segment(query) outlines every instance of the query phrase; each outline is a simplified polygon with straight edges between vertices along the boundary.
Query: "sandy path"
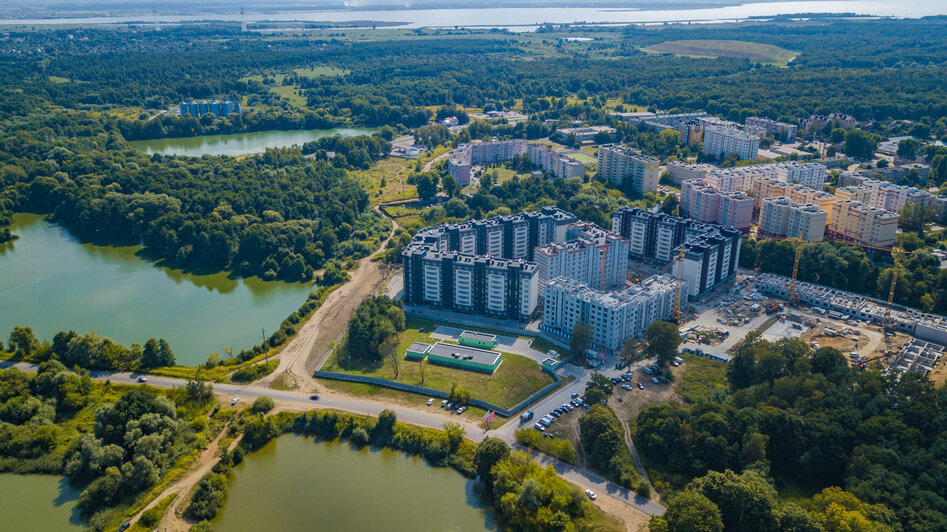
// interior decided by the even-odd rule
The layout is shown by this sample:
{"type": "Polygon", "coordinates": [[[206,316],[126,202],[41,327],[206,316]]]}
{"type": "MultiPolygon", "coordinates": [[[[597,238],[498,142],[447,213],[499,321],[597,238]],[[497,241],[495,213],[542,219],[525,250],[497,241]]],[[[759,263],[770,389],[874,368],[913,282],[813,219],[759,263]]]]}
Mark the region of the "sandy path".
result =
{"type": "MultiPolygon", "coordinates": [[[[387,267],[379,261],[372,261],[371,256],[383,250],[398,227],[398,223],[391,219],[393,226],[391,232],[374,253],[361,259],[358,268],[351,276],[351,280],[331,293],[321,307],[317,309],[301,329],[281,352],[277,369],[254,384],[258,386],[271,386],[274,380],[282,375],[283,384],[292,388],[304,391],[322,391],[311,376],[320,361],[328,352],[330,343],[340,338],[347,324],[349,318],[362,301],[376,293],[383,283],[387,275],[387,267]]],[[[376,211],[382,212],[375,206],[376,211]]]]}
{"type": "MultiPolygon", "coordinates": [[[[167,531],[184,531],[190,529],[190,523],[183,518],[183,511],[189,500],[188,496],[203,476],[215,466],[219,460],[220,441],[226,436],[230,424],[228,423],[206,449],[200,453],[196,461],[192,464],[186,476],[167,488],[150,502],[140,511],[129,520],[134,525],[145,511],[150,510],[171,494],[178,494],[166,510],[156,530],[167,531]]],[[[234,449],[242,437],[240,434],[229,446],[228,452],[234,449]]]]}

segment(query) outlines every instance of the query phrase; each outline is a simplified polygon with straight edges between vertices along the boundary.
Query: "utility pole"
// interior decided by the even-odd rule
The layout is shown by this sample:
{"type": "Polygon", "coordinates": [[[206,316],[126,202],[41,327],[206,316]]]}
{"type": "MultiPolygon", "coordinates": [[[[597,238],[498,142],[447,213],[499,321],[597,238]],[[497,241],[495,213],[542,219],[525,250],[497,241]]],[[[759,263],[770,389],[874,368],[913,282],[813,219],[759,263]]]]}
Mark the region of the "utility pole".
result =
{"type": "Polygon", "coordinates": [[[262,325],[261,326],[261,333],[263,340],[263,346],[265,357],[265,362],[268,366],[268,348],[264,329],[262,325]]]}

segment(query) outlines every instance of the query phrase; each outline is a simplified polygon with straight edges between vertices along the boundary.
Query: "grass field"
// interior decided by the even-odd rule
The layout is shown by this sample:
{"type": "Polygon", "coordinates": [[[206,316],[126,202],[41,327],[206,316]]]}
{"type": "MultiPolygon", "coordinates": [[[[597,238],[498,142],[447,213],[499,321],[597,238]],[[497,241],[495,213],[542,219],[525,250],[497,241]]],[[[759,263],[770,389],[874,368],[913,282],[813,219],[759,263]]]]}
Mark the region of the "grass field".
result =
{"type": "Polygon", "coordinates": [[[726,57],[733,57],[744,58],[757,62],[784,65],[793,59],[798,53],[772,45],[744,41],[722,40],[680,40],[676,41],[668,41],[643,48],[644,51],[654,53],[669,53],[680,56],[709,58],[726,57]]]}
{"type": "Polygon", "coordinates": [[[292,70],[298,76],[312,79],[320,77],[332,77],[341,76],[347,74],[348,70],[338,68],[330,66],[317,66],[309,68],[297,68],[292,70]]]}
{"type": "Polygon", "coordinates": [[[402,177],[406,178],[409,169],[414,167],[415,161],[398,158],[386,158],[374,163],[370,169],[356,172],[356,176],[371,196],[373,204],[377,204],[402,199],[402,194],[407,200],[416,197],[416,186],[405,183],[402,191],[402,177]]]}
{"type": "Polygon", "coordinates": [[[685,360],[684,370],[677,384],[677,391],[688,402],[696,402],[717,390],[726,390],[728,385],[726,373],[727,368],[726,363],[684,352],[681,357],[685,360]]]}
{"type": "Polygon", "coordinates": [[[469,389],[474,397],[504,407],[511,407],[554,380],[551,375],[542,371],[539,365],[531,359],[519,355],[503,353],[503,360],[495,372],[491,375],[430,364],[425,361],[423,367],[424,379],[422,384],[420,365],[416,362],[404,361],[403,354],[413,342],[435,343],[430,334],[433,329],[419,324],[424,322],[409,318],[406,330],[399,334],[399,343],[395,350],[399,355],[399,376],[395,379],[394,370],[390,361],[378,362],[369,362],[354,358],[349,359],[343,348],[336,350],[327,362],[323,369],[327,371],[347,373],[375,377],[449,392],[453,384],[469,389]]]}
{"type": "Polygon", "coordinates": [[[584,152],[578,152],[574,153],[569,153],[568,156],[584,164],[597,164],[597,159],[594,157],[584,152]]]}

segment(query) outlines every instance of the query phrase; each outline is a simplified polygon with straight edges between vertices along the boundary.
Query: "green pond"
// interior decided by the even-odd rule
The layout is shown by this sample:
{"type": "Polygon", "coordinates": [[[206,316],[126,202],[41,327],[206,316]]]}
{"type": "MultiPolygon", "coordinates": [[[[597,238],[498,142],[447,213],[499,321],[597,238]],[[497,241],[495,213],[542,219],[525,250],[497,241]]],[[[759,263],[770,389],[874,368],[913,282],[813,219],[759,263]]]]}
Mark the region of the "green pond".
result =
{"type": "Polygon", "coordinates": [[[66,531],[82,529],[82,522],[79,518],[79,511],[75,507],[80,491],[69,486],[65,478],[47,475],[21,475],[5,473],[0,475],[0,512],[3,516],[0,528],[5,532],[66,531]]]}
{"type": "Polygon", "coordinates": [[[244,279],[228,277],[226,273],[199,275],[157,265],[139,254],[140,246],[111,247],[82,243],[65,229],[49,222],[39,215],[19,213],[14,216],[14,231],[20,238],[0,246],[0,337],[5,337],[15,325],[30,326],[38,338],[49,339],[60,330],[93,331],[128,346],[133,342],[143,344],[150,337],[163,337],[168,341],[180,365],[196,365],[205,361],[210,353],[217,352],[224,356],[224,346],[230,346],[236,352],[261,342],[261,327],[268,336],[305,301],[311,287],[304,283],[267,282],[255,277],[244,279]]]}
{"type": "Polygon", "coordinates": [[[389,450],[354,449],[346,443],[318,441],[298,436],[282,436],[247,456],[235,469],[228,497],[213,525],[218,532],[259,531],[263,530],[390,531],[468,531],[496,529],[492,513],[480,496],[476,482],[466,479],[452,469],[431,467],[422,459],[389,450]]]}
{"type": "Polygon", "coordinates": [[[327,136],[338,135],[345,137],[363,135],[370,135],[377,130],[371,128],[338,128],[323,130],[299,130],[265,131],[235,134],[212,135],[178,138],[165,138],[141,141],[133,141],[128,144],[148,154],[199,156],[206,154],[211,155],[226,155],[233,156],[264,152],[268,148],[276,148],[296,145],[301,146],[306,142],[327,136]]]}

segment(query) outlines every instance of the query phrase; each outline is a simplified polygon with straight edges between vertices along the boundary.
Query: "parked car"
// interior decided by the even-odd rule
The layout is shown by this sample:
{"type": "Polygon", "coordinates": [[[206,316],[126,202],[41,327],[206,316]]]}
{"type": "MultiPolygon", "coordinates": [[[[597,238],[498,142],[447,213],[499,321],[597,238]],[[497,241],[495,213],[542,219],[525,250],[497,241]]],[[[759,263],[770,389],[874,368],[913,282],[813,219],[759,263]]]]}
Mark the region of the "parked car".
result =
{"type": "Polygon", "coordinates": [[[655,384],[659,384],[660,382],[657,377],[651,377],[651,382],[655,384]]]}
{"type": "Polygon", "coordinates": [[[310,400],[316,401],[314,400],[319,400],[319,396],[320,395],[314,394],[310,396],[310,400]]]}
{"type": "Polygon", "coordinates": [[[555,438],[555,435],[551,433],[547,433],[543,435],[548,438],[555,438]]]}
{"type": "Polygon", "coordinates": [[[621,388],[626,390],[628,391],[631,391],[632,389],[632,387],[627,384],[623,384],[622,383],[621,388]]]}
{"type": "Polygon", "coordinates": [[[234,398],[231,403],[231,406],[233,406],[237,404],[240,400],[240,398],[234,398]]]}
{"type": "Polygon", "coordinates": [[[579,406],[581,405],[581,401],[578,400],[580,399],[572,399],[571,404],[574,406],[579,406]]]}
{"type": "Polygon", "coordinates": [[[540,423],[537,423],[533,425],[535,429],[541,432],[545,432],[546,428],[545,426],[540,423]]]}
{"type": "Polygon", "coordinates": [[[456,411],[457,414],[463,414],[465,410],[466,412],[467,407],[465,406],[460,406],[456,411]]]}
{"type": "Polygon", "coordinates": [[[653,374],[654,371],[649,367],[647,367],[642,369],[642,371],[647,374],[653,374]]]}
{"type": "Polygon", "coordinates": [[[427,406],[429,406],[433,404],[435,400],[434,398],[430,398],[427,402],[427,406]]]}
{"type": "Polygon", "coordinates": [[[521,414],[520,418],[523,423],[527,422],[533,418],[534,416],[534,412],[528,409],[525,413],[521,414]]]}
{"type": "Polygon", "coordinates": [[[141,383],[145,383],[147,382],[147,378],[143,376],[142,376],[137,379],[137,382],[141,383]]]}
{"type": "Polygon", "coordinates": [[[452,402],[448,402],[445,408],[448,410],[453,410],[454,405],[452,402]]]}
{"type": "Polygon", "coordinates": [[[579,394],[577,393],[572,393],[571,395],[571,399],[577,399],[579,396],[579,394]]]}
{"type": "Polygon", "coordinates": [[[441,405],[440,403],[441,408],[445,408],[448,403],[448,400],[444,399],[446,400],[442,400],[441,405]]]}
{"type": "Polygon", "coordinates": [[[592,490],[588,489],[586,489],[585,492],[588,497],[592,500],[596,500],[596,495],[592,490]]]}
{"type": "Polygon", "coordinates": [[[549,414],[555,418],[558,418],[560,415],[560,413],[556,410],[554,410],[549,414]]]}
{"type": "Polygon", "coordinates": [[[636,383],[638,388],[643,390],[644,389],[644,385],[640,382],[638,382],[636,383]]]}

